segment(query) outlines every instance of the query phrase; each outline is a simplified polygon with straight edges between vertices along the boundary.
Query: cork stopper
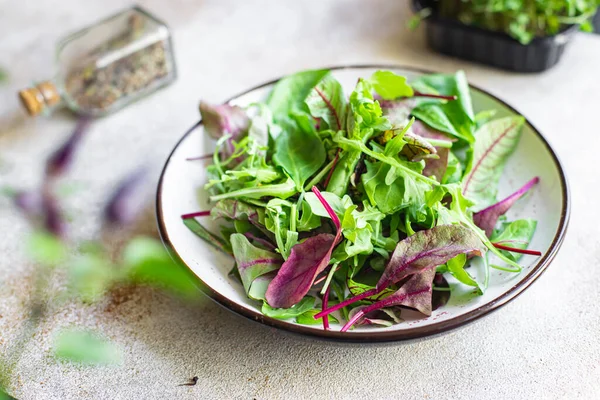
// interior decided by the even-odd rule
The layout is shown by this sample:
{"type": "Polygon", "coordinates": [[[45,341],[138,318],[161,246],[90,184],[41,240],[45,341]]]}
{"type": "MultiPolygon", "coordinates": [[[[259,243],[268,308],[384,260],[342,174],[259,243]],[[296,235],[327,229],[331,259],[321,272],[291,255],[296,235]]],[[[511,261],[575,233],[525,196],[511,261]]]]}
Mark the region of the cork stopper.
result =
{"type": "Polygon", "coordinates": [[[19,91],[19,97],[22,104],[30,116],[35,116],[40,114],[46,109],[57,105],[60,101],[60,94],[55,84],[49,81],[44,81],[31,88],[27,88],[19,91]]]}

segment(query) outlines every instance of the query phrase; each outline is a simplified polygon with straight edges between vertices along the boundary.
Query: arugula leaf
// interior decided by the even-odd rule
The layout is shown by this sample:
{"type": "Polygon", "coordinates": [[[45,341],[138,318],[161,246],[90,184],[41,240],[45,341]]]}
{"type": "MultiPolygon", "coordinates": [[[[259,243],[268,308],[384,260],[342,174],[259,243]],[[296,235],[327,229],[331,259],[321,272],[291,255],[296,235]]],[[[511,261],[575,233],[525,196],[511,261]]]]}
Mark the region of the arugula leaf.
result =
{"type": "Polygon", "coordinates": [[[322,70],[309,70],[290,75],[278,81],[274,86],[266,102],[273,113],[274,119],[277,121],[287,118],[291,111],[301,110],[307,97],[311,91],[330,71],[324,69],[322,70]]]}
{"type": "Polygon", "coordinates": [[[273,199],[267,203],[266,210],[265,226],[269,231],[274,233],[278,249],[283,258],[287,259],[293,246],[298,242],[298,233],[294,230],[290,228],[292,224],[295,220],[296,216],[292,216],[290,212],[285,212],[283,207],[290,209],[293,205],[285,200],[273,199]]]}
{"type": "Polygon", "coordinates": [[[235,198],[258,199],[269,196],[284,199],[286,199],[296,194],[296,185],[292,179],[288,178],[285,182],[276,184],[271,184],[254,187],[243,188],[217,195],[210,196],[210,201],[214,202],[225,199],[235,198]]]}
{"type": "Polygon", "coordinates": [[[316,118],[320,118],[326,122],[328,128],[336,131],[345,129],[346,121],[346,116],[348,104],[341,85],[329,72],[310,92],[305,101],[309,109],[312,116],[316,118]]]}
{"type": "Polygon", "coordinates": [[[273,271],[279,269],[283,261],[280,255],[258,248],[252,245],[244,235],[239,233],[230,235],[230,239],[237,268],[247,295],[251,294],[253,282],[259,277],[273,271]]]}
{"type": "Polygon", "coordinates": [[[379,70],[373,73],[369,79],[369,82],[377,93],[385,100],[392,100],[401,97],[411,97],[414,93],[412,87],[407,84],[405,77],[396,74],[390,71],[379,70]]]}
{"type": "Polygon", "coordinates": [[[305,297],[295,304],[287,308],[276,308],[272,307],[266,302],[264,302],[261,310],[263,314],[269,317],[280,319],[288,319],[296,317],[303,314],[312,309],[313,309],[314,305],[315,299],[311,297],[305,297]]]}
{"type": "Polygon", "coordinates": [[[476,209],[482,209],[495,202],[498,183],[507,159],[512,154],[518,143],[524,123],[524,117],[507,117],[491,121],[482,126],[476,133],[477,140],[474,147],[472,168],[465,177],[463,181],[463,194],[476,203],[476,209]]]}
{"type": "Polygon", "coordinates": [[[319,170],[326,160],[326,154],[324,146],[322,142],[315,132],[307,131],[301,129],[296,125],[288,124],[283,132],[278,137],[275,142],[275,153],[273,156],[274,163],[282,167],[295,183],[297,191],[302,191],[305,181],[311,176],[319,170]]]}
{"type": "MultiPolygon", "coordinates": [[[[361,157],[361,150],[360,145],[364,146],[376,131],[383,131],[391,129],[391,125],[387,119],[382,115],[382,110],[378,102],[373,99],[371,84],[360,78],[354,91],[350,97],[351,121],[353,123],[348,125],[348,135],[351,139],[351,144],[356,142],[357,146],[346,147],[340,157],[327,186],[327,191],[335,194],[341,197],[346,193],[351,178],[361,157]]],[[[341,135],[335,135],[339,140],[334,139],[339,145],[341,135]]]]}

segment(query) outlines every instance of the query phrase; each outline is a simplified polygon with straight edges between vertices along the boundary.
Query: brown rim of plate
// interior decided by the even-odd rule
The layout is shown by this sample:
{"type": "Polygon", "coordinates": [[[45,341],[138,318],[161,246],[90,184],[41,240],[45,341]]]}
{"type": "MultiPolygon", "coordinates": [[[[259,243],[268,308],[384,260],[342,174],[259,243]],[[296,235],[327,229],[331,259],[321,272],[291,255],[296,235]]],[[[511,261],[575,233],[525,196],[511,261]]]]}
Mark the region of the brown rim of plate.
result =
{"type": "MultiPolygon", "coordinates": [[[[156,210],[159,233],[164,244],[174,260],[186,266],[188,271],[193,277],[201,291],[217,303],[247,318],[265,325],[286,331],[315,338],[351,343],[375,343],[408,341],[444,333],[453,329],[463,326],[484,316],[506,304],[515,298],[534,282],[546,269],[555,256],[563,241],[568,226],[570,211],[569,188],[562,166],[557,156],[543,135],[526,118],[526,122],[532,130],[542,141],[552,157],[560,176],[563,200],[558,230],[555,234],[549,249],[539,260],[536,265],[520,282],[492,301],[462,315],[430,325],[398,331],[397,330],[348,333],[330,330],[319,330],[265,316],[260,311],[243,307],[216,291],[205,283],[185,264],[172,244],[166,230],[162,213],[161,193],[164,175],[173,154],[183,140],[201,124],[200,120],[183,135],[174,147],[166,161],[159,179],[156,198],[156,210]]],[[[325,68],[331,70],[358,69],[401,69],[427,74],[436,73],[424,69],[406,66],[390,65],[351,65],[325,68]]],[[[477,90],[489,96],[502,104],[517,115],[522,115],[510,105],[488,92],[470,84],[470,88],[477,90]]],[[[228,102],[253,91],[275,83],[282,78],[278,78],[251,88],[227,100],[228,102]]]]}

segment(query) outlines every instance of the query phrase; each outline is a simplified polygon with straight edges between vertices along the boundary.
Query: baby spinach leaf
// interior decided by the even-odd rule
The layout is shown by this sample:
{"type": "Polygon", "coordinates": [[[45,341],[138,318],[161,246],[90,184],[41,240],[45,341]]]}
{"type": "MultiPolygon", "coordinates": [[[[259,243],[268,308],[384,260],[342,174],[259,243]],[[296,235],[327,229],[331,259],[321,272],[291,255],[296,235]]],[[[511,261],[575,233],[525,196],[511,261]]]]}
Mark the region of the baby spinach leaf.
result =
{"type": "Polygon", "coordinates": [[[369,82],[377,93],[385,100],[392,100],[401,97],[411,97],[414,93],[412,87],[406,82],[406,78],[398,75],[390,71],[380,70],[373,73],[369,79],[369,82]]]}
{"type": "Polygon", "coordinates": [[[266,296],[265,296],[268,286],[276,274],[276,272],[272,272],[260,276],[255,279],[252,283],[248,292],[247,293],[248,297],[254,300],[266,301],[266,296]]]}
{"type": "Polygon", "coordinates": [[[467,259],[466,254],[460,254],[455,257],[447,261],[446,265],[449,272],[460,282],[466,285],[476,287],[479,294],[483,294],[483,291],[475,279],[470,276],[468,272],[464,269],[467,259]]]}
{"type": "Polygon", "coordinates": [[[507,117],[491,121],[482,126],[476,133],[477,140],[474,146],[472,168],[463,180],[463,194],[476,203],[476,208],[480,210],[495,202],[498,183],[507,159],[512,154],[518,143],[524,123],[524,117],[507,117]]]}
{"type": "MultiPolygon", "coordinates": [[[[322,324],[322,318],[314,319],[314,315],[318,313],[321,310],[313,309],[307,311],[300,315],[296,316],[296,322],[300,324],[307,325],[315,325],[322,324]]],[[[329,323],[340,323],[332,314],[327,316],[329,323]]]]}
{"type": "Polygon", "coordinates": [[[193,218],[183,218],[183,222],[186,227],[209,244],[226,254],[231,254],[231,250],[224,240],[210,232],[195,219],[193,218]]]}
{"type": "MultiPolygon", "coordinates": [[[[492,235],[492,242],[518,249],[526,249],[529,245],[537,226],[537,221],[530,219],[521,219],[512,222],[503,224],[501,228],[492,235]]],[[[522,255],[506,251],[502,251],[504,255],[516,261],[520,259],[522,255]]]]}
{"type": "Polygon", "coordinates": [[[430,102],[422,104],[412,111],[413,115],[422,120],[430,126],[441,131],[449,133],[463,139],[469,143],[474,143],[473,130],[475,122],[469,88],[464,72],[460,71],[453,75],[436,74],[423,76],[416,80],[413,84],[425,85],[444,95],[453,95],[457,96],[457,100],[437,103],[430,102]]]}
{"type": "MultiPolygon", "coordinates": [[[[297,229],[300,232],[307,232],[312,230],[321,226],[321,220],[319,216],[313,212],[312,207],[310,203],[304,199],[300,208],[300,219],[298,220],[297,229]]],[[[306,193],[305,196],[306,196],[311,193],[306,193]]]]}
{"type": "Polygon", "coordinates": [[[235,233],[230,236],[231,245],[233,250],[233,254],[236,261],[237,268],[247,295],[252,291],[252,285],[257,278],[268,273],[279,269],[283,261],[280,255],[253,246],[243,234],[235,233]]]}
{"type": "Polygon", "coordinates": [[[335,131],[345,129],[346,123],[346,116],[348,104],[341,85],[329,72],[317,85],[313,87],[305,101],[309,109],[312,116],[316,118],[320,118],[326,122],[328,128],[335,131]]]}
{"type": "Polygon", "coordinates": [[[295,183],[297,191],[302,191],[305,181],[311,176],[319,170],[326,160],[326,153],[322,142],[315,132],[306,131],[301,129],[296,125],[288,124],[284,130],[278,137],[275,142],[275,153],[273,156],[274,163],[282,167],[295,183]]]}
{"type": "Polygon", "coordinates": [[[290,75],[278,81],[275,85],[266,102],[273,114],[275,120],[278,121],[287,118],[290,112],[301,109],[307,97],[311,91],[330,71],[324,69],[322,70],[309,70],[290,75]]]}
{"type": "Polygon", "coordinates": [[[313,297],[305,297],[295,304],[287,308],[276,308],[272,307],[266,302],[264,302],[261,310],[263,314],[269,317],[280,319],[288,319],[296,317],[303,314],[312,309],[313,309],[315,300],[313,297]]]}
{"type": "Polygon", "coordinates": [[[499,202],[488,207],[474,214],[473,219],[474,223],[485,232],[488,237],[491,237],[494,228],[500,216],[504,215],[512,206],[517,200],[530,190],[533,186],[539,182],[539,178],[535,177],[514,193],[499,202]]]}

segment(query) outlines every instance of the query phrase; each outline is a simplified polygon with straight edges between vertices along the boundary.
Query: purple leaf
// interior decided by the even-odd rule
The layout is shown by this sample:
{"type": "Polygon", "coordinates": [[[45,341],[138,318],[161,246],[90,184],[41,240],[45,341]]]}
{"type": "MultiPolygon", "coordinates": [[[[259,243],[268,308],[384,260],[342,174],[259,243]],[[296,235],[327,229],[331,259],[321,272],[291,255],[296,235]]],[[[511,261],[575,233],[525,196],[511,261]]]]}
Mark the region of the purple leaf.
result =
{"type": "Polygon", "coordinates": [[[264,223],[261,223],[264,217],[264,210],[244,202],[233,199],[224,199],[218,201],[212,209],[210,214],[214,219],[223,218],[242,221],[246,219],[269,237],[273,234],[265,228],[264,223]]]}
{"type": "Polygon", "coordinates": [[[228,104],[214,105],[201,101],[199,107],[205,130],[211,138],[218,139],[225,135],[230,135],[222,151],[226,157],[232,154],[234,150],[232,140],[238,141],[249,129],[250,121],[245,110],[238,106],[233,106],[228,104]]]}
{"type": "Polygon", "coordinates": [[[357,312],[341,329],[342,333],[346,331],[366,314],[386,307],[397,306],[403,306],[413,308],[427,316],[431,316],[432,307],[431,305],[433,280],[435,273],[435,268],[431,267],[412,275],[407,282],[402,285],[398,291],[382,300],[366,307],[357,312]]]}
{"type": "MultiPolygon", "coordinates": [[[[448,290],[434,290],[432,296],[432,309],[435,310],[445,305],[449,301],[451,292],[448,290]]],[[[436,274],[433,280],[434,286],[439,288],[446,289],[451,289],[447,281],[441,272],[436,274]]]]}
{"type": "Polygon", "coordinates": [[[408,276],[442,264],[459,254],[466,253],[481,255],[486,251],[486,247],[471,229],[458,225],[440,225],[428,230],[420,231],[398,243],[382,275],[375,288],[364,292],[339,303],[323,312],[316,314],[314,318],[319,318],[332,312],[355,302],[377,294],[408,276]]]}
{"type": "Polygon", "coordinates": [[[147,184],[148,172],[146,169],[139,169],[121,181],[109,199],[104,210],[104,217],[107,222],[118,224],[127,224],[132,222],[143,209],[144,204],[148,198],[147,184]]]}
{"type": "Polygon", "coordinates": [[[279,269],[283,261],[282,257],[278,254],[265,250],[253,246],[243,234],[235,233],[230,236],[230,239],[238,271],[247,294],[251,291],[253,282],[259,277],[279,269]]]}
{"type": "MultiPolygon", "coordinates": [[[[448,162],[449,148],[441,147],[436,147],[438,158],[436,159],[425,159],[425,167],[423,171],[423,175],[428,176],[435,176],[440,183],[446,171],[448,162]]],[[[419,120],[415,120],[411,127],[413,133],[421,137],[426,138],[441,140],[456,141],[450,139],[443,132],[433,129],[419,120]]]]}
{"type": "MultiPolygon", "coordinates": [[[[403,322],[400,316],[400,307],[391,307],[372,311],[368,314],[364,315],[360,320],[355,323],[355,325],[377,325],[387,327],[389,327],[397,323],[403,322]]],[[[352,309],[349,314],[349,318],[351,318],[359,312],[369,306],[364,304],[363,306],[359,306],[352,309]]]]}
{"type": "Polygon", "coordinates": [[[75,130],[62,146],[55,151],[48,159],[46,163],[46,177],[52,178],[63,174],[68,168],[72,162],[75,151],[83,135],[88,129],[91,120],[87,118],[83,118],[78,120],[75,130]]]}
{"type": "Polygon", "coordinates": [[[42,213],[43,209],[43,199],[39,192],[25,191],[18,191],[12,195],[13,204],[26,215],[34,217],[38,216],[42,213]]]}
{"type": "Polygon", "coordinates": [[[473,219],[474,223],[485,232],[488,237],[491,237],[494,228],[500,216],[504,215],[512,206],[513,204],[536,184],[539,182],[539,178],[535,177],[528,182],[514,193],[502,200],[474,214],[473,219]]]}
{"type": "Polygon", "coordinates": [[[289,308],[300,301],[310,289],[317,275],[326,268],[329,263],[332,250],[335,244],[335,236],[330,234],[318,234],[292,247],[289,258],[283,263],[277,275],[268,288],[266,294],[266,298],[269,305],[274,308],[289,308]]]}
{"type": "Polygon", "coordinates": [[[319,273],[323,271],[329,264],[332,252],[341,235],[341,226],[339,218],[317,188],[313,186],[312,190],[321,202],[333,221],[337,231],[335,236],[327,233],[315,235],[292,247],[289,258],[283,264],[277,275],[267,289],[266,298],[269,305],[275,308],[289,308],[300,301],[310,289],[319,273]]]}
{"type": "Polygon", "coordinates": [[[422,270],[444,264],[448,260],[460,254],[467,253],[473,253],[480,256],[485,253],[486,247],[471,229],[458,225],[440,225],[428,230],[419,231],[413,235],[399,242],[388,264],[376,286],[376,290],[380,291],[412,274],[418,273],[422,270]]]}
{"type": "Polygon", "coordinates": [[[391,124],[395,127],[401,127],[405,126],[408,121],[411,112],[418,102],[414,98],[406,98],[405,99],[395,100],[379,100],[380,106],[382,110],[384,116],[386,116],[391,124]]]}
{"type": "Polygon", "coordinates": [[[44,217],[44,226],[47,231],[58,237],[63,237],[66,230],[65,222],[57,200],[47,187],[45,188],[42,197],[42,209],[44,217]]]}

